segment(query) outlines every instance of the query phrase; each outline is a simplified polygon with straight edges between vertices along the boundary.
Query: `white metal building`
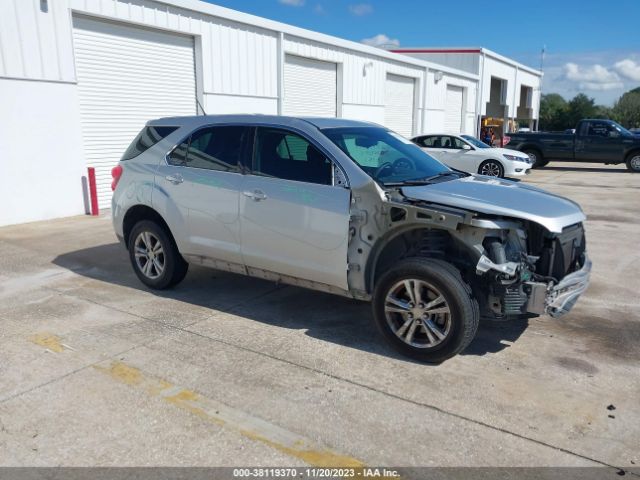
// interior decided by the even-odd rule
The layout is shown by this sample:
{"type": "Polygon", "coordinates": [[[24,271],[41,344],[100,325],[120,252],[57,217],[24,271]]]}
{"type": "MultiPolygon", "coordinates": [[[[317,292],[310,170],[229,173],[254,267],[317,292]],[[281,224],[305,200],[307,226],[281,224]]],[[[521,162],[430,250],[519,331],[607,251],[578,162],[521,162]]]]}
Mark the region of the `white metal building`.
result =
{"type": "MultiPolygon", "coordinates": [[[[478,130],[482,125],[481,121],[488,125],[501,124],[505,133],[512,131],[516,126],[536,129],[539,116],[539,110],[542,72],[528,67],[485,48],[399,48],[392,51],[470,73],[479,76],[479,93],[474,110],[477,114],[478,130]]],[[[447,102],[455,102],[456,108],[459,101],[459,93],[447,91],[447,102]]]]}
{"type": "Polygon", "coordinates": [[[85,213],[87,206],[83,182],[88,166],[96,167],[100,207],[110,206],[110,170],[147,120],[163,116],[198,114],[243,113],[337,116],[379,122],[407,136],[430,130],[474,133],[479,74],[425,61],[290,26],[195,0],[4,0],[0,1],[0,139],[3,146],[0,156],[0,226],[85,213]]]}

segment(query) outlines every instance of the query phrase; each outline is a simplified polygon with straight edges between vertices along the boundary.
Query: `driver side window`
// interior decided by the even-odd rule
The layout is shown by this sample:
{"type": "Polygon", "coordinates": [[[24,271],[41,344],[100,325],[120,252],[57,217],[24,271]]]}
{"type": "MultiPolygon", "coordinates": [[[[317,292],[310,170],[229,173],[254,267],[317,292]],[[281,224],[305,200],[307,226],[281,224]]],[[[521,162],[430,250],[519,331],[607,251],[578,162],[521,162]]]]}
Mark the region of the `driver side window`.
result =
{"type": "Polygon", "coordinates": [[[588,136],[605,137],[609,137],[609,130],[610,126],[606,123],[602,122],[590,122],[588,130],[588,136]]]}
{"type": "Polygon", "coordinates": [[[454,144],[454,140],[453,137],[447,136],[443,136],[441,141],[442,143],[442,148],[449,149],[453,149],[455,148],[454,144]]]}
{"type": "Polygon", "coordinates": [[[292,132],[274,128],[259,127],[257,131],[255,153],[252,172],[256,174],[288,180],[325,185],[332,185],[332,174],[333,164],[328,158],[306,139],[292,132]]]}

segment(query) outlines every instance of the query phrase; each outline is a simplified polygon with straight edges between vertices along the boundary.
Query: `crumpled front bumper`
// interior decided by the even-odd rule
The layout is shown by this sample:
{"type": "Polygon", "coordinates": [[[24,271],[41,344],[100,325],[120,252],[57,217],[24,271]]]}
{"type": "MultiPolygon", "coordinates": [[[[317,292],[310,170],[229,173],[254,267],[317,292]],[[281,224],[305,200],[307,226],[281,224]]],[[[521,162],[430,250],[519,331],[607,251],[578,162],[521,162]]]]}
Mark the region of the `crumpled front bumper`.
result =
{"type": "Polygon", "coordinates": [[[580,297],[588,288],[592,263],[589,258],[585,258],[585,263],[581,269],[566,276],[556,285],[548,291],[546,301],[546,313],[553,317],[561,317],[570,311],[580,297]]]}

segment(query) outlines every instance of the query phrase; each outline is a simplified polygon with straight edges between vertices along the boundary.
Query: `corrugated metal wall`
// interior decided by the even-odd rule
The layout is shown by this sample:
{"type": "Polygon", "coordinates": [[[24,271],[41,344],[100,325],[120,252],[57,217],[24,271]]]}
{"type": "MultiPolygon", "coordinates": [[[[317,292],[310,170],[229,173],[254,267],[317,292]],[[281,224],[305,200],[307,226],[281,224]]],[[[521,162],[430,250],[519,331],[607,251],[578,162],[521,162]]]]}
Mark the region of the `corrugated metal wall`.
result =
{"type": "MultiPolygon", "coordinates": [[[[199,63],[202,93],[208,93],[276,98],[278,94],[278,32],[238,23],[151,1],[93,0],[48,0],[46,10],[42,10],[40,0],[3,0],[0,4],[0,76],[74,82],[75,77],[69,8],[76,14],[82,14],[196,35],[201,62],[199,63]]],[[[383,105],[386,72],[422,79],[424,70],[419,67],[366,54],[287,35],[284,44],[284,52],[342,64],[343,91],[342,98],[344,103],[372,105],[383,105]]]]}
{"type": "Polygon", "coordinates": [[[51,1],[47,2],[47,8],[42,10],[40,0],[2,0],[0,4],[0,75],[5,77],[70,82],[75,81],[70,18],[67,1],[63,0],[51,1]]]}
{"type": "Polygon", "coordinates": [[[306,39],[285,37],[284,47],[286,52],[297,55],[342,64],[343,87],[342,96],[343,103],[352,104],[375,105],[384,106],[385,96],[385,85],[387,73],[411,77],[422,80],[425,70],[413,66],[371,56],[358,52],[354,52],[315,42],[306,39]]]}

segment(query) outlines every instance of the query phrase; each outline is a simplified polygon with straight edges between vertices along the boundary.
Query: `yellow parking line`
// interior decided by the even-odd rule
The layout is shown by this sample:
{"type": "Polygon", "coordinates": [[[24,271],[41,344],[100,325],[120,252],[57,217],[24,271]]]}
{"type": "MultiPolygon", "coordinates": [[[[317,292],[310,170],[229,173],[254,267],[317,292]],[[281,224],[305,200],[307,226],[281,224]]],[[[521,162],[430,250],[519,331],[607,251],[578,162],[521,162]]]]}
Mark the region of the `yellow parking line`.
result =
{"type": "Polygon", "coordinates": [[[37,333],[29,337],[29,341],[35,344],[43,347],[51,351],[56,353],[60,353],[65,350],[65,346],[61,343],[61,339],[57,336],[49,333],[43,332],[41,333],[37,333]]]}
{"type": "Polygon", "coordinates": [[[347,467],[361,469],[366,465],[357,459],[337,453],[331,450],[315,445],[311,440],[254,416],[203,396],[191,390],[185,389],[164,380],[145,375],[141,370],[118,361],[114,361],[108,366],[93,367],[122,383],[136,388],[161,399],[181,409],[189,412],[209,422],[235,430],[245,437],[265,444],[279,451],[299,459],[312,466],[319,467],[347,467]]]}

